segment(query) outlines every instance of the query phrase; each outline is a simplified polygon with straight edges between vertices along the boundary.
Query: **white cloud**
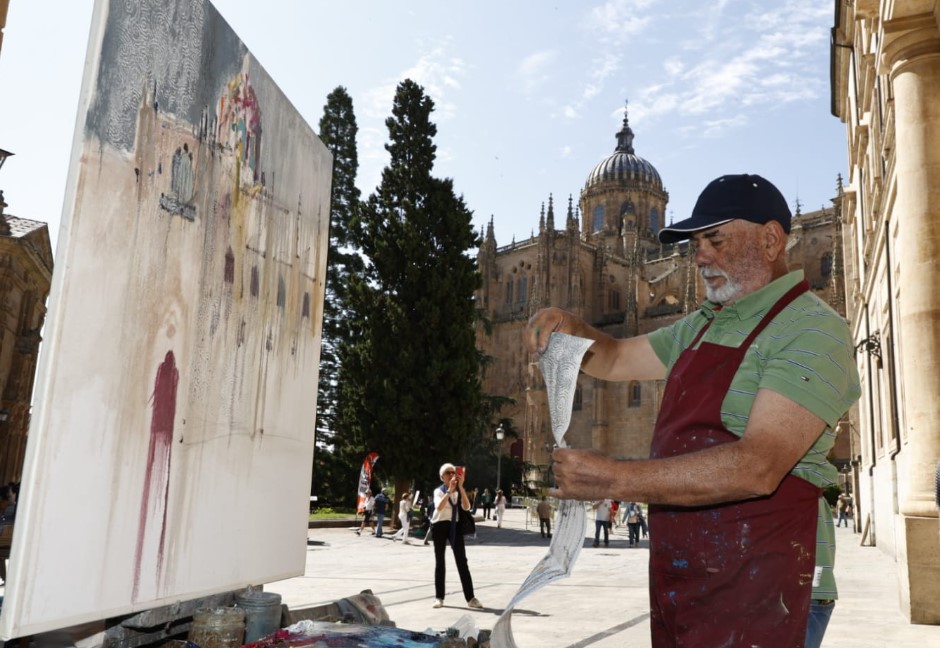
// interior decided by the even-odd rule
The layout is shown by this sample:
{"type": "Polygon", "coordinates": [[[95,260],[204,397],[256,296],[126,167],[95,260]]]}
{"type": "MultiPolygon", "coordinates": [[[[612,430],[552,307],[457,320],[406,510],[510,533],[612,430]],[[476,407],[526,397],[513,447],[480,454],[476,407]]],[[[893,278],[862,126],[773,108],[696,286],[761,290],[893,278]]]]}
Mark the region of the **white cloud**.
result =
{"type": "Polygon", "coordinates": [[[461,88],[459,77],[465,72],[466,66],[461,58],[450,56],[451,39],[445,38],[438,42],[429,44],[425,52],[418,57],[414,64],[400,72],[396,78],[390,79],[365,92],[363,106],[356,109],[365,117],[384,120],[390,113],[396,90],[402,80],[411,79],[423,87],[426,94],[434,101],[435,107],[432,119],[436,123],[453,118],[457,109],[453,94],[461,88]]]}
{"type": "Polygon", "coordinates": [[[590,64],[590,72],[578,100],[565,107],[563,114],[569,118],[578,117],[582,112],[585,105],[603,92],[606,81],[620,69],[620,60],[616,53],[606,52],[590,64]]]}
{"type": "Polygon", "coordinates": [[[739,114],[729,118],[710,120],[706,120],[702,123],[699,131],[702,137],[713,139],[723,136],[727,131],[744,127],[748,124],[749,120],[745,114],[739,114]]]}
{"type": "MultiPolygon", "coordinates": [[[[831,19],[831,8],[823,7],[815,0],[789,0],[782,5],[753,2],[741,12],[741,3],[722,1],[704,4],[688,15],[675,15],[670,18],[693,26],[695,36],[684,41],[686,47],[663,61],[660,82],[646,85],[630,105],[630,119],[681,120],[688,117],[697,121],[691,132],[715,138],[731,129],[740,127],[753,111],[773,109],[792,102],[810,100],[827,91],[817,69],[810,67],[818,58],[817,53],[828,41],[827,19],[831,19]]],[[[664,30],[670,22],[664,19],[664,30]]],[[[685,124],[675,123],[681,129],[685,124]]]]}
{"type": "Polygon", "coordinates": [[[529,55],[524,58],[518,66],[516,72],[524,91],[528,94],[533,92],[545,83],[550,79],[549,70],[553,65],[557,57],[557,52],[549,50],[543,50],[529,55]]]}
{"type": "Polygon", "coordinates": [[[589,13],[585,22],[586,28],[590,31],[594,31],[614,37],[618,41],[641,32],[650,24],[650,17],[639,15],[638,12],[653,5],[653,0],[611,0],[592,9],[589,13]]]}
{"type": "Polygon", "coordinates": [[[671,78],[681,75],[685,68],[684,64],[680,58],[676,56],[677,57],[670,57],[663,62],[663,68],[667,76],[671,78]]]}
{"type": "Polygon", "coordinates": [[[718,0],[720,1],[703,3],[702,10],[703,8],[702,17],[700,21],[700,30],[698,35],[704,43],[709,43],[718,38],[718,32],[720,28],[725,9],[728,4],[728,0],[718,0]]]}
{"type": "Polygon", "coordinates": [[[466,70],[462,59],[452,56],[448,53],[452,47],[452,39],[447,37],[438,42],[429,44],[426,52],[420,56],[413,66],[402,73],[402,79],[409,78],[423,86],[426,94],[435,102],[434,121],[441,122],[453,118],[457,110],[457,105],[452,92],[460,89],[460,83],[458,79],[466,70]]]}

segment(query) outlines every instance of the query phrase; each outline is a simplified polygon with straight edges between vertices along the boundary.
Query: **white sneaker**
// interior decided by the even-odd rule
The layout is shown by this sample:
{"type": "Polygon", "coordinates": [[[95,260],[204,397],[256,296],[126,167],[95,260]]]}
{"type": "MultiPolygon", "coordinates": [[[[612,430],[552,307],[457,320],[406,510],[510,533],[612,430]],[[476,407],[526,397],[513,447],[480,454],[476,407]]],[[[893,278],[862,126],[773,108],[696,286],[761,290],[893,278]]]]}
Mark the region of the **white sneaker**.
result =
{"type": "Polygon", "coordinates": [[[435,599],[435,603],[431,606],[434,608],[442,608],[444,604],[443,599],[435,599]]]}
{"type": "Polygon", "coordinates": [[[481,603],[476,597],[473,598],[467,602],[467,606],[470,608],[480,609],[483,608],[483,607],[481,603]]]}

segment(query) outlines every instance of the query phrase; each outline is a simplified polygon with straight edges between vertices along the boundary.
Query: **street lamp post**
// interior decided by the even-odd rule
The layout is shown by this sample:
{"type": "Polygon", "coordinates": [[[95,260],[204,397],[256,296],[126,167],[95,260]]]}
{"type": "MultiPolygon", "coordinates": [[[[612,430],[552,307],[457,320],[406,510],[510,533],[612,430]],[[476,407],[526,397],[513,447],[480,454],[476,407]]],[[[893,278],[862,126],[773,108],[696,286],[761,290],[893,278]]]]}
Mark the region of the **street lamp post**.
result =
{"type": "Polygon", "coordinates": [[[498,444],[497,480],[496,489],[500,490],[501,472],[501,443],[504,438],[505,434],[504,428],[500,425],[496,428],[495,434],[498,444]]]}

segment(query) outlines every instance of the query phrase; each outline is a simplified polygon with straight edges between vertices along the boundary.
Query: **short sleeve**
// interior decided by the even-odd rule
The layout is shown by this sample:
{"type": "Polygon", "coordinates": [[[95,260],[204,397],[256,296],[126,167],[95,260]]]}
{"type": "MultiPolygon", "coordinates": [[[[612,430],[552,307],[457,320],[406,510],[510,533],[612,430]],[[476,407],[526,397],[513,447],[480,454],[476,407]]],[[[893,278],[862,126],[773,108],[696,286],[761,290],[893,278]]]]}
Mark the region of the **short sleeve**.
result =
{"type": "Polygon", "coordinates": [[[765,361],[759,386],[777,392],[815,414],[830,426],[834,426],[839,419],[861,395],[856,365],[849,341],[849,333],[844,321],[834,313],[819,312],[796,322],[781,334],[782,347],[765,361]]]}

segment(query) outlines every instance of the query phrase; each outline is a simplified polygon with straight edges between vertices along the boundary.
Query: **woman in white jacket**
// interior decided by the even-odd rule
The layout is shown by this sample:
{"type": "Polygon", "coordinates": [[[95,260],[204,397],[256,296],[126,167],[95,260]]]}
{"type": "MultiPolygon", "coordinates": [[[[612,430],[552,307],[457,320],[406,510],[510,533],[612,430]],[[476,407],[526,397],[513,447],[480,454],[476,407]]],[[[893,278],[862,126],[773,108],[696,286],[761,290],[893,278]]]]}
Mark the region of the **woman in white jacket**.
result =
{"type": "Polygon", "coordinates": [[[403,544],[411,544],[408,542],[410,523],[410,515],[412,508],[411,493],[407,490],[402,496],[399,506],[399,520],[401,524],[401,528],[392,536],[392,540],[402,540],[403,544]]]}
{"type": "Polygon", "coordinates": [[[500,529],[506,507],[506,498],[502,490],[497,490],[496,493],[495,506],[497,525],[500,529]]]}

